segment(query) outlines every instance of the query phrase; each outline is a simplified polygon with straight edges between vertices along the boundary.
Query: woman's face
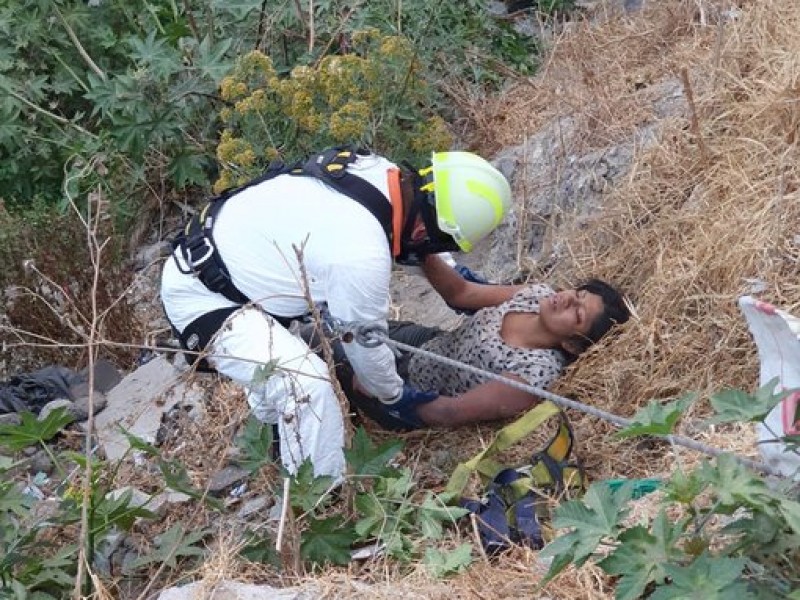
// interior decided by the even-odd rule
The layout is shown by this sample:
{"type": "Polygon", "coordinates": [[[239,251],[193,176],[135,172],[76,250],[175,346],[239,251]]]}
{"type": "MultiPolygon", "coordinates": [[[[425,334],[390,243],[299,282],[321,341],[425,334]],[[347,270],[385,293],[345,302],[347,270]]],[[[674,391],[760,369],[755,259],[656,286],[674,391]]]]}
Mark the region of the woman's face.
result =
{"type": "Polygon", "coordinates": [[[560,336],[565,340],[576,336],[587,335],[596,319],[603,313],[604,307],[602,297],[584,290],[564,290],[556,293],[540,301],[539,313],[542,326],[552,333],[560,336]]]}

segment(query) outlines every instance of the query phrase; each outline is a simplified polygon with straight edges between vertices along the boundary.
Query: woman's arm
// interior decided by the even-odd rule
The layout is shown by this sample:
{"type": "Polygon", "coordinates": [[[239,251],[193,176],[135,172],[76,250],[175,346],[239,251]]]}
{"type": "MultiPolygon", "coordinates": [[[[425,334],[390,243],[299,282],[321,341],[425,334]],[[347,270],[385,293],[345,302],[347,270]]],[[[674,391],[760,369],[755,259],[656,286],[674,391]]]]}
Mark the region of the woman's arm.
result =
{"type": "MultiPolygon", "coordinates": [[[[471,389],[459,397],[442,396],[417,408],[417,415],[426,425],[441,427],[454,427],[484,421],[500,420],[512,417],[533,407],[539,401],[538,397],[498,381],[491,381],[471,389]]],[[[522,383],[527,383],[522,378],[510,373],[501,374],[522,383]]]]}
{"type": "Polygon", "coordinates": [[[480,284],[468,281],[463,278],[437,255],[432,254],[427,256],[423,262],[422,269],[432,286],[448,304],[459,308],[476,310],[489,306],[496,306],[510,299],[524,286],[508,285],[496,285],[480,284]]]}

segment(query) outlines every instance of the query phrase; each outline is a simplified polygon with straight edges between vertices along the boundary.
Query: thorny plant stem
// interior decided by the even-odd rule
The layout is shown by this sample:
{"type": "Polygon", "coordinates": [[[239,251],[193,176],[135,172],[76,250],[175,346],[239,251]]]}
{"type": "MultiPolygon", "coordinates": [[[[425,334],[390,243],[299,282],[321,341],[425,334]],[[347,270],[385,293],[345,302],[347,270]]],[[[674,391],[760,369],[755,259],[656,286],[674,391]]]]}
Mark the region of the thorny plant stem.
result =
{"type": "Polygon", "coordinates": [[[687,68],[683,67],[680,72],[684,91],[690,111],[690,124],[691,130],[697,141],[702,162],[706,167],[709,162],[709,155],[708,150],[701,132],[697,108],[695,102],[687,68]]]}
{"type": "MultiPolygon", "coordinates": [[[[318,307],[311,297],[307,274],[303,259],[303,248],[292,246],[297,256],[304,293],[316,328],[319,332],[319,339],[324,359],[328,368],[329,376],[342,411],[343,418],[350,413],[349,402],[336,375],[336,369],[333,351],[330,341],[323,328],[323,320],[318,307]]],[[[348,419],[344,419],[344,433],[345,447],[350,447],[352,443],[353,428],[348,419]]]]}

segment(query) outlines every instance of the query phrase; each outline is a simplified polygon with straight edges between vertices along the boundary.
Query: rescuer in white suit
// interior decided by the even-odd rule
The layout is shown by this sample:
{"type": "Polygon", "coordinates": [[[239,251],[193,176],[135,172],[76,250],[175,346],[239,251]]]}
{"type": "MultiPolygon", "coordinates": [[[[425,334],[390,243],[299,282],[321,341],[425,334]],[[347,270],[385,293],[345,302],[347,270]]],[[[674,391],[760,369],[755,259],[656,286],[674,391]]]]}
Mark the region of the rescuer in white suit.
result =
{"type": "MultiPolygon", "coordinates": [[[[161,297],[167,315],[189,357],[204,350],[207,364],[245,387],[253,414],[263,422],[278,425],[282,463],[291,474],[309,457],[316,475],[342,476],[345,468],[343,449],[343,417],[325,363],[287,329],[290,320],[308,313],[309,307],[296,248],[300,252],[312,302],[325,302],[332,317],[348,322],[375,322],[386,325],[392,262],[415,265],[426,253],[469,250],[499,224],[510,206],[511,194],[507,180],[484,159],[467,152],[433,153],[431,166],[414,172],[399,167],[383,157],[335,148],[318,155],[299,167],[273,169],[259,180],[218,197],[188,225],[162,272],[161,297]]],[[[354,342],[343,344],[355,374],[355,386],[369,396],[403,411],[435,398],[437,394],[413,389],[398,376],[392,351],[385,345],[368,348],[354,342]]]]}

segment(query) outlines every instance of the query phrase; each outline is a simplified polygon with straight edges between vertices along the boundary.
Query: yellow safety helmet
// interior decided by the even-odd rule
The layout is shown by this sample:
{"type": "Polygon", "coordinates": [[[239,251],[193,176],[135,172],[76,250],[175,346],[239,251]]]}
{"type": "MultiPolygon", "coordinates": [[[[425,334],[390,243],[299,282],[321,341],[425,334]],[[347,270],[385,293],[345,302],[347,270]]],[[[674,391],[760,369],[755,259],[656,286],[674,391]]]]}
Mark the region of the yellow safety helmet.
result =
{"type": "Polygon", "coordinates": [[[433,179],[422,188],[433,193],[435,202],[436,220],[439,229],[453,238],[461,251],[470,253],[475,244],[492,232],[501,222],[511,206],[511,188],[505,177],[487,161],[473,153],[461,151],[433,152],[430,170],[433,179]]]}

